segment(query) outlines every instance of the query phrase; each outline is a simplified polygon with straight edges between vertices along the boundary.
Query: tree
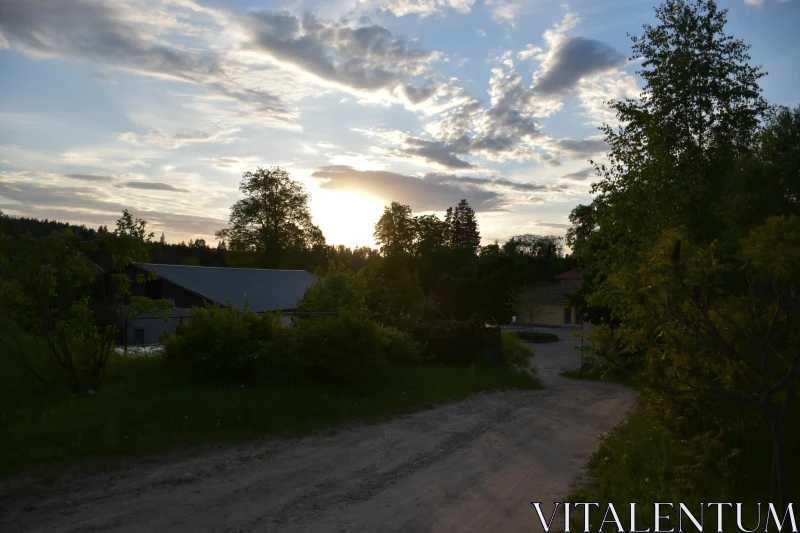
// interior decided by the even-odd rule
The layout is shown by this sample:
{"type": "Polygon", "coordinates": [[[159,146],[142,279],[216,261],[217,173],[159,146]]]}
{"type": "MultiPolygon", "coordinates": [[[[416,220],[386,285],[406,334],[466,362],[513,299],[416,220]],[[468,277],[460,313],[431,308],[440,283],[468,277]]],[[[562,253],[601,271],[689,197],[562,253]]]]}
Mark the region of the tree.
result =
{"type": "Polygon", "coordinates": [[[770,429],[773,441],[773,454],[771,474],[771,501],[782,505],[786,496],[785,487],[786,458],[785,432],[800,381],[800,303],[797,296],[800,286],[800,217],[792,215],[787,217],[772,217],[741,241],[741,253],[733,257],[720,254],[718,240],[706,248],[693,245],[680,230],[666,229],[635,274],[614,276],[615,286],[633,300],[637,320],[659,332],[658,341],[646,343],[648,376],[655,387],[669,395],[695,396],[712,394],[758,410],[770,429]],[[732,274],[740,277],[747,287],[743,294],[731,290],[724,278],[732,274]]]}
{"type": "MultiPolygon", "coordinates": [[[[131,262],[147,262],[147,245],[153,234],[146,231],[146,221],[133,218],[126,209],[118,222],[114,233],[104,231],[91,240],[81,239],[69,226],[38,239],[28,234],[16,239],[9,236],[0,236],[0,340],[6,353],[19,363],[44,385],[52,387],[64,385],[72,392],[98,391],[102,384],[111,352],[116,324],[102,322],[108,304],[114,304],[116,316],[123,312],[159,312],[168,308],[169,302],[130,296],[131,279],[127,270],[131,262]],[[114,288],[114,303],[103,294],[104,284],[99,267],[89,258],[100,244],[110,258],[112,267],[108,274],[114,288]]],[[[146,276],[140,274],[139,281],[145,280],[146,276]]]]}
{"type": "Polygon", "coordinates": [[[380,247],[381,253],[387,257],[399,257],[410,256],[413,252],[416,235],[416,226],[411,209],[408,205],[402,205],[397,202],[392,202],[390,206],[385,208],[381,217],[375,226],[374,237],[376,242],[380,247]]]}
{"type": "Polygon", "coordinates": [[[540,283],[529,283],[519,290],[515,299],[516,304],[516,308],[526,320],[530,326],[532,332],[535,321],[545,314],[546,310],[539,300],[535,299],[535,291],[543,285],[540,283]]]}
{"type": "Polygon", "coordinates": [[[272,167],[265,169],[260,167],[254,172],[245,172],[240,185],[240,191],[246,195],[232,206],[229,222],[230,226],[215,233],[216,237],[225,240],[229,248],[236,251],[249,251],[257,254],[261,267],[274,268],[280,265],[289,252],[310,250],[313,246],[325,245],[324,236],[319,228],[313,224],[308,204],[309,197],[302,184],[291,179],[288,172],[279,167],[272,167]]]}
{"type": "Polygon", "coordinates": [[[475,251],[480,245],[480,235],[474,210],[469,205],[466,199],[462,199],[455,208],[448,208],[446,212],[445,221],[451,228],[451,244],[457,247],[461,247],[475,251]]]}
{"type": "Polygon", "coordinates": [[[636,266],[636,254],[648,248],[665,227],[685,226],[689,236],[700,244],[709,244],[729,223],[730,213],[713,209],[730,189],[730,176],[751,151],[759,132],[759,124],[768,109],[757,82],[763,75],[759,68],[749,65],[748,45],[723,33],[727,11],[719,11],[714,0],[668,0],[656,8],[657,26],[645,25],[643,35],[633,37],[633,58],[642,61],[639,73],[646,85],[640,98],[609,102],[621,125],[616,129],[608,124],[601,128],[609,145],[608,164],[594,164],[600,180],[591,187],[597,195],[591,207],[595,230],[574,249],[579,258],[587,246],[592,249],[591,260],[597,267],[595,290],[587,297],[589,305],[610,310],[612,319],[623,319],[629,307],[602,279],[604,275],[636,266]]]}
{"type": "Polygon", "coordinates": [[[415,257],[420,258],[427,256],[444,248],[448,245],[449,237],[449,227],[447,223],[441,220],[435,215],[421,215],[413,218],[414,233],[413,254],[415,257]]]}
{"type": "Polygon", "coordinates": [[[526,234],[513,237],[507,242],[505,246],[510,255],[517,254],[546,259],[558,258],[563,257],[563,245],[561,244],[562,238],[550,235],[545,236],[532,234],[526,234]]]}

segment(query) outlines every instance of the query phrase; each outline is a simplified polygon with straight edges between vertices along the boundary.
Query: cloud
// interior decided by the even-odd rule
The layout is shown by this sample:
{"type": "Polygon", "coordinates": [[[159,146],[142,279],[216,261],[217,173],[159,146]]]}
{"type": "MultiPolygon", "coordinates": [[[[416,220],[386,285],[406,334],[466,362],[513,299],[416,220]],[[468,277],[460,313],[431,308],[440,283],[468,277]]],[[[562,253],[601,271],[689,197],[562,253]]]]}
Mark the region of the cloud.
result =
{"type": "Polygon", "coordinates": [[[499,59],[501,66],[494,68],[489,83],[489,107],[464,92],[456,93],[462,102],[441,114],[439,120],[427,123],[426,130],[430,137],[413,136],[397,131],[359,130],[363,133],[380,139],[392,148],[387,153],[392,156],[419,159],[446,169],[464,169],[477,168],[476,164],[465,160],[464,156],[476,156],[500,162],[510,159],[521,161],[543,157],[537,153],[537,144],[542,135],[536,122],[536,117],[540,110],[532,92],[524,83],[521,77],[513,68],[512,53],[508,50],[499,59]]]}
{"type": "Polygon", "coordinates": [[[525,50],[520,51],[517,55],[518,59],[523,60],[530,60],[535,58],[539,56],[543,51],[540,47],[536,47],[531,44],[527,44],[525,50]]]}
{"type": "Polygon", "coordinates": [[[486,31],[482,28],[479,28],[476,32],[477,36],[480,37],[486,37],[487,35],[486,31]]]}
{"type": "Polygon", "coordinates": [[[129,209],[136,216],[147,220],[149,229],[167,232],[168,236],[187,239],[199,236],[212,237],[215,230],[224,227],[228,221],[211,216],[198,216],[176,212],[168,212],[154,207],[142,208],[128,198],[121,198],[100,187],[94,186],[62,186],[47,180],[45,175],[30,176],[25,173],[0,174],[0,209],[8,213],[33,217],[53,219],[77,224],[98,225],[112,225],[124,209],[129,209]]]}
{"type": "Polygon", "coordinates": [[[54,186],[50,183],[40,184],[29,181],[20,181],[9,179],[9,175],[3,175],[3,180],[0,180],[0,199],[6,199],[15,202],[0,204],[3,209],[22,207],[24,212],[28,211],[30,207],[46,208],[55,207],[108,214],[121,212],[123,207],[109,196],[104,190],[97,187],[54,186]]]}
{"type": "Polygon", "coordinates": [[[174,149],[191,144],[210,142],[213,143],[229,143],[236,140],[232,135],[240,130],[240,128],[223,125],[216,125],[203,130],[199,130],[191,132],[173,133],[168,133],[158,129],[150,130],[146,135],[138,135],[132,132],[121,133],[116,138],[121,141],[136,145],[145,144],[155,145],[168,149],[174,149]]]}
{"type": "Polygon", "coordinates": [[[553,95],[563,95],[572,90],[581,79],[596,73],[611,69],[625,63],[625,57],[607,44],[596,40],[579,37],[574,37],[566,40],[553,50],[546,67],[535,78],[535,90],[538,95],[548,96],[553,95]]]}
{"type": "Polygon", "coordinates": [[[595,169],[592,167],[587,167],[587,168],[574,172],[563,175],[562,179],[577,181],[583,181],[592,177],[595,175],[595,169]]]}
{"type": "Polygon", "coordinates": [[[153,1],[129,0],[125,2],[106,3],[87,0],[4,0],[0,16],[0,31],[13,47],[32,57],[53,57],[89,59],[112,67],[146,75],[191,83],[223,97],[239,102],[251,114],[256,113],[273,123],[293,123],[294,114],[278,94],[262,88],[260,84],[248,87],[239,82],[241,65],[230,59],[223,48],[211,42],[215,35],[230,35],[236,21],[228,12],[201,7],[190,0],[174,1],[153,1]],[[184,40],[194,40],[194,47],[175,41],[177,35],[184,40]]]}
{"type": "Polygon", "coordinates": [[[485,0],[485,4],[488,6],[493,6],[492,11],[492,15],[493,19],[499,22],[505,22],[509,24],[513,27],[515,26],[516,18],[522,6],[521,0],[485,0]]]}
{"type": "Polygon", "coordinates": [[[379,11],[389,12],[398,17],[412,14],[416,14],[423,18],[435,14],[441,13],[448,9],[452,9],[462,14],[469,13],[476,0],[390,0],[379,7],[379,11]]]}
{"type": "Polygon", "coordinates": [[[113,179],[111,176],[107,176],[88,174],[67,174],[66,177],[77,180],[97,182],[107,182],[113,179]]]}
{"type": "Polygon", "coordinates": [[[577,158],[586,159],[596,154],[606,152],[609,148],[602,135],[590,137],[585,139],[573,139],[567,138],[548,140],[547,145],[552,151],[553,157],[566,157],[572,159],[577,158]]]}
{"type": "Polygon", "coordinates": [[[131,188],[143,190],[169,191],[172,192],[190,192],[186,189],[178,188],[168,184],[159,182],[128,181],[116,186],[119,188],[131,188]]]}
{"type": "Polygon", "coordinates": [[[104,74],[100,73],[94,73],[93,72],[92,77],[97,80],[112,84],[117,84],[116,80],[104,74]]]}
{"type": "Polygon", "coordinates": [[[457,184],[461,186],[467,185],[487,190],[507,190],[524,193],[540,193],[557,191],[565,187],[519,182],[502,178],[483,178],[467,176],[459,176],[448,174],[438,174],[430,173],[425,176],[426,180],[442,183],[453,184],[457,184]]]}
{"type": "Polygon", "coordinates": [[[322,180],[321,187],[325,189],[354,190],[387,201],[395,201],[409,205],[416,211],[442,211],[448,206],[462,198],[467,199],[471,206],[478,211],[502,211],[508,199],[499,192],[473,186],[467,182],[461,183],[457,177],[446,177],[430,175],[421,178],[387,171],[367,170],[357,170],[347,166],[327,166],[319,169],[313,173],[312,177],[322,180]]]}
{"type": "Polygon", "coordinates": [[[392,151],[390,155],[413,158],[418,157],[428,162],[447,168],[460,169],[473,168],[477,166],[459,158],[457,154],[462,154],[467,152],[469,147],[465,144],[457,145],[452,145],[442,141],[433,141],[420,138],[408,137],[403,148],[392,151]]]}
{"type": "Polygon", "coordinates": [[[584,79],[578,85],[576,93],[582,107],[590,118],[593,125],[609,124],[613,126],[619,125],[615,111],[608,107],[607,101],[614,100],[637,99],[643,91],[635,77],[620,70],[604,72],[584,79]]]}
{"type": "Polygon", "coordinates": [[[417,106],[434,102],[444,84],[434,81],[430,64],[440,58],[440,54],[410,47],[407,41],[393,34],[384,27],[372,24],[355,27],[341,21],[323,21],[308,13],[300,17],[285,11],[280,13],[256,11],[250,13],[245,24],[250,36],[245,48],[269,56],[276,63],[296,69],[314,77],[317,81],[332,84],[336,87],[366,96],[370,94],[412,106],[417,106]]]}

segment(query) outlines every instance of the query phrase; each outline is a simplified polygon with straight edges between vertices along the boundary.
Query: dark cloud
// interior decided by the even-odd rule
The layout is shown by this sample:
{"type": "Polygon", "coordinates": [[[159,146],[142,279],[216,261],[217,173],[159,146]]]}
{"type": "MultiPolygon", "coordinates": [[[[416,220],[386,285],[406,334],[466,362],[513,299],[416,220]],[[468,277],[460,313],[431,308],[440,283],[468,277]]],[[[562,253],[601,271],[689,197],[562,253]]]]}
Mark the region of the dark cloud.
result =
{"type": "Polygon", "coordinates": [[[113,178],[109,176],[98,175],[86,174],[67,174],[66,177],[77,180],[97,182],[104,182],[111,181],[113,178]]]}
{"type": "Polygon", "coordinates": [[[124,206],[108,199],[106,194],[101,188],[84,186],[80,187],[56,187],[49,185],[41,185],[31,182],[5,182],[0,179],[0,197],[14,201],[17,204],[3,204],[5,209],[22,209],[26,211],[31,208],[67,207],[80,210],[89,210],[102,213],[114,213],[121,212],[124,206]]]}
{"type": "Polygon", "coordinates": [[[261,89],[251,89],[241,86],[228,71],[219,52],[175,45],[162,39],[158,30],[146,31],[141,21],[141,14],[122,4],[82,0],[4,0],[0,6],[0,33],[10,41],[13,46],[33,55],[49,57],[70,57],[90,59],[113,67],[131,70],[148,75],[171,78],[195,84],[245,103],[254,111],[269,114],[272,119],[287,122],[291,121],[291,114],[276,95],[261,89]]]}
{"type": "Polygon", "coordinates": [[[361,171],[348,166],[328,166],[321,168],[312,174],[313,177],[327,180],[321,184],[322,188],[330,189],[357,190],[388,201],[395,201],[409,205],[416,211],[440,211],[462,198],[467,199],[471,206],[478,211],[501,211],[508,200],[499,192],[459,183],[457,179],[443,179],[439,176],[428,176],[421,178],[385,171],[361,171]]]}
{"type": "Polygon", "coordinates": [[[407,157],[420,157],[431,163],[437,164],[447,168],[461,169],[468,168],[474,168],[474,165],[458,157],[458,154],[463,154],[469,152],[469,143],[450,144],[443,141],[433,141],[419,138],[410,137],[405,140],[409,146],[392,152],[392,155],[407,157]]]}
{"type": "Polygon", "coordinates": [[[554,140],[554,146],[557,152],[572,158],[586,158],[598,153],[607,152],[608,146],[604,139],[600,138],[574,139],[565,139],[554,140]]]}
{"type": "Polygon", "coordinates": [[[343,22],[323,21],[308,13],[301,17],[286,12],[278,13],[263,11],[251,12],[246,25],[252,33],[252,41],[249,47],[260,51],[281,62],[291,64],[321,79],[359,90],[370,91],[387,90],[402,96],[408,103],[417,104],[431,99],[439,86],[428,77],[418,84],[411,81],[428,73],[428,64],[434,56],[433,52],[411,49],[405,40],[393,34],[385,28],[374,24],[353,28],[343,22]]]}
{"type": "Polygon", "coordinates": [[[460,176],[444,174],[427,174],[425,178],[430,181],[453,184],[467,185],[490,190],[497,189],[506,189],[524,193],[537,192],[545,192],[554,190],[554,186],[518,182],[502,178],[483,178],[467,176],[460,176]]]}
{"type": "Polygon", "coordinates": [[[148,220],[148,227],[167,232],[168,238],[172,232],[188,237],[213,235],[214,231],[228,225],[226,220],[207,217],[177,214],[153,210],[131,209],[131,205],[126,205],[110,198],[106,192],[99,188],[91,187],[57,187],[31,182],[5,182],[0,179],[0,210],[18,212],[25,216],[51,219],[80,224],[113,226],[114,222],[127,207],[135,216],[148,220]]]}
{"type": "Polygon", "coordinates": [[[167,191],[178,192],[189,192],[188,190],[174,187],[174,186],[164,183],[158,182],[150,182],[128,181],[116,186],[120,188],[131,188],[145,190],[167,191]]]}
{"type": "Polygon", "coordinates": [[[595,175],[595,170],[593,167],[589,167],[582,170],[566,174],[561,178],[564,179],[578,181],[582,181],[590,178],[595,175]]]}
{"type": "Polygon", "coordinates": [[[563,95],[573,88],[578,82],[583,77],[615,67],[624,63],[625,57],[609,45],[596,40],[579,37],[567,38],[553,53],[552,61],[544,72],[537,77],[535,87],[536,94],[543,96],[563,95]]]}

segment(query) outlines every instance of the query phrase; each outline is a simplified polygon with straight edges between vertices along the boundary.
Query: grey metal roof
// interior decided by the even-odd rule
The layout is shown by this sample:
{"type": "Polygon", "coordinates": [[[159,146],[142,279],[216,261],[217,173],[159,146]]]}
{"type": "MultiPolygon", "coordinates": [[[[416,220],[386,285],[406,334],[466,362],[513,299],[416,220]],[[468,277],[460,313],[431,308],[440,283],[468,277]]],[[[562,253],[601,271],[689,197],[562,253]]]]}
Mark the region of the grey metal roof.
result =
{"type": "Polygon", "coordinates": [[[250,310],[257,312],[295,309],[300,302],[306,289],[315,279],[314,274],[303,270],[276,270],[151,264],[136,263],[137,267],[156,273],[159,277],[202,297],[225,305],[228,301],[233,307],[243,308],[246,300],[250,310]]]}

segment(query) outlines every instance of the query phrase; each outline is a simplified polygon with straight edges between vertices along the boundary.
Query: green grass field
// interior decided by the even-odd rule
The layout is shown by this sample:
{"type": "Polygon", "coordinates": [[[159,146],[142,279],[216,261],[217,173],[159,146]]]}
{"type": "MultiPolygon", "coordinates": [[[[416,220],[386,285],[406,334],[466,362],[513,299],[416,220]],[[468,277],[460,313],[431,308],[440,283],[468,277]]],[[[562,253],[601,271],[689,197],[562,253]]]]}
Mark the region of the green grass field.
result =
{"type": "Polygon", "coordinates": [[[266,436],[297,436],[317,429],[334,428],[348,421],[374,422],[444,402],[460,399],[479,391],[510,388],[533,389],[541,387],[537,379],[504,366],[488,364],[462,365],[431,364],[386,368],[376,380],[357,388],[343,389],[308,385],[245,387],[192,384],[169,373],[161,358],[126,359],[119,357],[112,360],[104,389],[96,395],[45,394],[31,389],[21,370],[7,358],[0,358],[0,434],[0,475],[9,475],[42,466],[85,459],[110,460],[148,455],[194,445],[240,441],[266,436]]]}

